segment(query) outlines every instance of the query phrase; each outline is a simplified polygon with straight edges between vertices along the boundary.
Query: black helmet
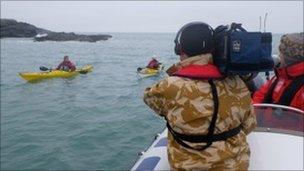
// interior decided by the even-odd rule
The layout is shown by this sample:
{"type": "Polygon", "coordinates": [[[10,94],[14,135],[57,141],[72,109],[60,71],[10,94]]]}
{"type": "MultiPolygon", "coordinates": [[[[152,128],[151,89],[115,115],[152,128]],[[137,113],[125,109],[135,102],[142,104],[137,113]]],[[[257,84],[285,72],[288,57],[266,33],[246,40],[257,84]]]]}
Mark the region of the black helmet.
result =
{"type": "Polygon", "coordinates": [[[212,52],[214,48],[213,29],[208,24],[201,22],[190,22],[182,27],[178,32],[174,41],[175,43],[175,53],[176,55],[180,55],[181,50],[182,51],[189,56],[189,57],[207,53],[212,53],[212,52]]]}

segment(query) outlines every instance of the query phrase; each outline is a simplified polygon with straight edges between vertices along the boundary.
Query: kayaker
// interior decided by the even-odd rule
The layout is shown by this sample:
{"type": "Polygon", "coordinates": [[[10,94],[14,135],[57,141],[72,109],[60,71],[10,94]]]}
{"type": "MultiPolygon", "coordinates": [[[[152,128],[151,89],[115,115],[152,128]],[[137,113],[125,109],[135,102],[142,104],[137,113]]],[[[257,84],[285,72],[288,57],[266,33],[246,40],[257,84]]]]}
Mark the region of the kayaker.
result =
{"type": "Polygon", "coordinates": [[[68,56],[66,55],[65,57],[64,55],[63,62],[60,63],[56,69],[58,70],[71,71],[75,71],[76,69],[76,68],[75,64],[70,61],[68,56]]]}
{"type": "Polygon", "coordinates": [[[214,48],[213,31],[209,25],[201,22],[196,22],[185,25],[177,34],[175,41],[175,53],[180,56],[180,62],[174,65],[167,70],[169,76],[151,87],[146,88],[144,95],[144,102],[159,115],[164,117],[167,121],[168,135],[168,159],[172,170],[247,170],[249,165],[250,148],[246,140],[246,135],[250,133],[256,126],[256,119],[252,109],[250,93],[242,79],[236,76],[223,77],[220,73],[218,68],[213,64],[212,53],[214,48]]]}
{"type": "Polygon", "coordinates": [[[149,63],[146,67],[147,68],[154,69],[158,69],[158,68],[160,64],[158,60],[155,58],[153,56],[149,63]]]}
{"type": "Polygon", "coordinates": [[[304,32],[300,33],[287,34],[281,37],[279,48],[279,55],[281,63],[279,67],[274,69],[275,71],[275,76],[270,80],[265,83],[259,90],[254,93],[253,99],[254,103],[271,103],[285,105],[294,107],[300,109],[304,111],[304,43],[304,32]]]}

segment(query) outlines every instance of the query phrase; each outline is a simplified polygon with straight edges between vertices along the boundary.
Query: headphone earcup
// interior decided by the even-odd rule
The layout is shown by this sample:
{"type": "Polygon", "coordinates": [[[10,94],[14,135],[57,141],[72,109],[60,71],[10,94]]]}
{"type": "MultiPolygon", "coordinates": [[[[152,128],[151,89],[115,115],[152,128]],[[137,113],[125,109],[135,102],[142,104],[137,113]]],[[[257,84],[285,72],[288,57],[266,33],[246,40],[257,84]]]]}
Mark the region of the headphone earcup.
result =
{"type": "Polygon", "coordinates": [[[180,55],[181,49],[181,47],[179,43],[175,43],[175,45],[174,50],[176,55],[180,55]]]}

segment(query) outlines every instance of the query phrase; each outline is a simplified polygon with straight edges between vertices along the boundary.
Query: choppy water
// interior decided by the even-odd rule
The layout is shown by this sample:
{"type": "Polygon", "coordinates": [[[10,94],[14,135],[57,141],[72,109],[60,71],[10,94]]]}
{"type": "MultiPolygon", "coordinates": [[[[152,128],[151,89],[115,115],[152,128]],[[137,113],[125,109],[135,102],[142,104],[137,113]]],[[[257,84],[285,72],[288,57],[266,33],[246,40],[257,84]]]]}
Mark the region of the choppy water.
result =
{"type": "MultiPolygon", "coordinates": [[[[103,42],[92,43],[80,42],[34,42],[30,39],[1,39],[1,169],[55,169],[69,170],[84,169],[113,170],[130,169],[137,158],[137,153],[143,150],[151,143],[155,134],[161,131],[165,126],[164,122],[151,111],[142,101],[142,94],[145,88],[161,79],[164,75],[139,80],[135,72],[137,67],[145,65],[153,54],[157,54],[166,67],[179,60],[173,53],[173,45],[174,34],[141,34],[113,34],[113,39],[103,42]],[[94,71],[86,75],[80,75],[72,79],[53,79],[33,84],[27,83],[16,74],[22,71],[38,71],[39,66],[55,67],[66,53],[79,66],[91,63],[94,67],[94,71]]],[[[274,53],[277,53],[277,43],[280,38],[277,34],[274,38],[274,53]]]]}

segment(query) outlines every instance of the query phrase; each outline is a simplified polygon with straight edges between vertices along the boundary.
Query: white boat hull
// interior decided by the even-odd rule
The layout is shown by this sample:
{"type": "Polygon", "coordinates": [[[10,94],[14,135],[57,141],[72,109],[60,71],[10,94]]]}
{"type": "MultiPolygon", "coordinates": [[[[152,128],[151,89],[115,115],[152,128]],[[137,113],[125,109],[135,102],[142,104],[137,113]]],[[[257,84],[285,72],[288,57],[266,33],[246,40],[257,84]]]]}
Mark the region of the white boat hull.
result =
{"type": "MultiPolygon", "coordinates": [[[[251,152],[249,170],[303,170],[304,166],[303,165],[304,156],[303,158],[303,137],[299,136],[285,134],[265,132],[252,132],[248,137],[248,142],[250,146],[251,152]]],[[[152,170],[170,170],[167,155],[167,129],[165,129],[157,138],[149,148],[141,155],[139,159],[136,163],[131,170],[152,170]],[[154,168],[151,167],[155,164],[154,168]]]]}
{"type": "MultiPolygon", "coordinates": [[[[304,164],[303,166],[304,157],[304,153],[303,149],[304,143],[303,131],[296,131],[272,128],[258,127],[254,132],[250,133],[247,137],[247,141],[249,144],[251,152],[249,170],[304,170],[304,164]]],[[[142,154],[131,170],[170,170],[167,155],[167,128],[160,134],[159,134],[150,147],[145,151],[140,154],[142,154]]],[[[294,114],[301,116],[303,119],[304,112],[294,108],[287,107],[276,105],[263,104],[259,104],[254,107],[264,109],[262,108],[266,106],[270,106],[279,110],[275,112],[282,112],[286,114],[292,115],[292,113],[287,113],[288,110],[294,112],[294,114]]]]}

